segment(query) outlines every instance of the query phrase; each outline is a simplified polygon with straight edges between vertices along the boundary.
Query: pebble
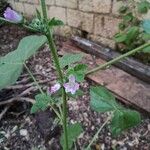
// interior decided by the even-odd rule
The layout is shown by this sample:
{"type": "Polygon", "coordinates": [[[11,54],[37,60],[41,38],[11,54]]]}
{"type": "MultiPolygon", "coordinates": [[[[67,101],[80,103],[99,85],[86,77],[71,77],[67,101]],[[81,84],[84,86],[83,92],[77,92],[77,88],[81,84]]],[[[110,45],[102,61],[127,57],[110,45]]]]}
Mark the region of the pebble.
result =
{"type": "Polygon", "coordinates": [[[150,132],[150,124],[148,124],[148,129],[150,132]]]}
{"type": "Polygon", "coordinates": [[[25,129],[21,129],[20,131],[20,135],[23,136],[27,136],[28,135],[28,131],[25,129]]]}

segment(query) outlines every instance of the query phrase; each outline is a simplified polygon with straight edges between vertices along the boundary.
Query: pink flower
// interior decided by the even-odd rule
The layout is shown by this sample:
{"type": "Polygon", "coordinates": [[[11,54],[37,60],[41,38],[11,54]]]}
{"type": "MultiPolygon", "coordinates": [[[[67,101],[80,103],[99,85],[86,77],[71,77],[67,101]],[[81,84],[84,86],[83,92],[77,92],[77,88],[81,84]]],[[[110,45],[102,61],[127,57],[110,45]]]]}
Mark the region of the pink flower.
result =
{"type": "Polygon", "coordinates": [[[48,93],[53,94],[57,92],[61,87],[60,83],[56,83],[56,84],[49,89],[48,88],[48,93]]]}
{"type": "Polygon", "coordinates": [[[69,77],[69,82],[64,84],[64,86],[66,93],[70,92],[71,94],[75,94],[78,89],[79,89],[79,85],[75,80],[75,76],[71,75],[69,77]]]}
{"type": "Polygon", "coordinates": [[[9,7],[7,7],[6,11],[5,9],[4,15],[5,19],[6,19],[13,22],[17,23],[21,22],[23,18],[22,19],[22,15],[18,14],[17,12],[13,10],[9,7]]]}

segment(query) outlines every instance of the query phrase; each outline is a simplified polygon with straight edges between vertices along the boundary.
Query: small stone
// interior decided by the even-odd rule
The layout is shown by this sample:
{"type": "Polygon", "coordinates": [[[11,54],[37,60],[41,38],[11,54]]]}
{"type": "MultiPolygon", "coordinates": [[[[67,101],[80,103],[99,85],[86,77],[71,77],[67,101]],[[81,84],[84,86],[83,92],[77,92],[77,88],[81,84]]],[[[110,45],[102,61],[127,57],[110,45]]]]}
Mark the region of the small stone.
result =
{"type": "Polygon", "coordinates": [[[93,125],[91,128],[92,132],[95,128],[93,125]]]}
{"type": "Polygon", "coordinates": [[[115,145],[117,145],[117,141],[116,140],[112,140],[112,144],[115,145]]]}
{"type": "Polygon", "coordinates": [[[121,146],[125,145],[124,144],[124,143],[125,142],[121,141],[116,142],[121,146]]]}
{"type": "Polygon", "coordinates": [[[148,124],[148,129],[150,132],[150,124],[148,124]]]}
{"type": "Polygon", "coordinates": [[[14,127],[11,132],[12,133],[14,133],[18,128],[18,126],[14,126],[14,127]]]}
{"type": "Polygon", "coordinates": [[[104,150],[105,148],[105,144],[102,144],[101,146],[101,150],[104,150]]]}
{"type": "Polygon", "coordinates": [[[20,135],[23,136],[27,136],[28,135],[28,131],[25,129],[21,129],[20,131],[20,135]]]}

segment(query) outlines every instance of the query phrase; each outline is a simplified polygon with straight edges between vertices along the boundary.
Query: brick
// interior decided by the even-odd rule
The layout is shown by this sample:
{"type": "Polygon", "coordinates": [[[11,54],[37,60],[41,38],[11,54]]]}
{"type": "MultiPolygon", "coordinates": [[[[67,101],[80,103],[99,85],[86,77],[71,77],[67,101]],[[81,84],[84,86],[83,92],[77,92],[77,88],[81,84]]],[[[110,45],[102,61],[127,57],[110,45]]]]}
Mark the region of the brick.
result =
{"type": "Polygon", "coordinates": [[[39,4],[39,0],[26,0],[26,2],[34,4],[39,4]]]}
{"type": "Polygon", "coordinates": [[[56,4],[57,6],[61,6],[69,8],[77,8],[77,0],[56,0],[56,4]]]}
{"type": "Polygon", "coordinates": [[[111,9],[111,0],[93,0],[93,11],[99,13],[110,13],[111,9]]]}
{"type": "Polygon", "coordinates": [[[80,0],[79,3],[79,9],[85,11],[91,12],[102,13],[109,13],[111,9],[111,0],[80,0]]]}
{"type": "Polygon", "coordinates": [[[23,12],[23,14],[25,10],[24,7],[23,3],[17,2],[15,2],[15,9],[20,12],[23,12]]]}
{"type": "Polygon", "coordinates": [[[34,16],[36,14],[36,10],[35,6],[30,4],[24,3],[25,15],[27,15],[29,17],[34,16]]]}
{"type": "Polygon", "coordinates": [[[54,6],[51,6],[50,8],[49,6],[48,13],[49,18],[57,17],[55,18],[62,20],[65,24],[66,22],[66,9],[64,8],[54,6]]]}
{"type": "Polygon", "coordinates": [[[55,4],[55,0],[47,0],[45,1],[47,5],[54,5],[55,4]]]}
{"type": "Polygon", "coordinates": [[[66,26],[63,26],[56,28],[54,32],[56,32],[54,33],[65,37],[70,37],[72,34],[72,30],[70,26],[64,25],[66,26]]]}
{"type": "Polygon", "coordinates": [[[80,11],[77,10],[67,9],[67,21],[68,25],[72,26],[73,27],[80,28],[81,24],[80,18],[81,20],[80,15],[80,11]]]}
{"type": "Polygon", "coordinates": [[[93,0],[79,0],[79,9],[85,11],[92,12],[93,10],[93,0]]]}
{"type": "Polygon", "coordinates": [[[90,33],[93,33],[93,21],[94,15],[92,14],[85,13],[81,13],[81,19],[80,17],[81,21],[81,29],[86,31],[90,33]]]}
{"type": "Polygon", "coordinates": [[[93,14],[84,13],[77,10],[68,9],[67,12],[67,21],[69,26],[70,24],[70,26],[78,28],[86,31],[92,33],[93,29],[93,14]]]}
{"type": "Polygon", "coordinates": [[[114,0],[113,2],[112,13],[116,15],[119,15],[119,12],[118,11],[121,6],[125,6],[125,2],[121,1],[114,0]]]}
{"type": "Polygon", "coordinates": [[[13,7],[11,8],[16,9],[16,6],[14,0],[9,0],[8,3],[13,7]]]}
{"type": "Polygon", "coordinates": [[[95,16],[95,20],[93,21],[95,21],[94,32],[95,35],[100,35],[106,38],[111,38],[115,35],[118,30],[118,25],[120,21],[121,20],[113,17],[112,17],[100,15],[96,15],[98,16],[95,16]]]}

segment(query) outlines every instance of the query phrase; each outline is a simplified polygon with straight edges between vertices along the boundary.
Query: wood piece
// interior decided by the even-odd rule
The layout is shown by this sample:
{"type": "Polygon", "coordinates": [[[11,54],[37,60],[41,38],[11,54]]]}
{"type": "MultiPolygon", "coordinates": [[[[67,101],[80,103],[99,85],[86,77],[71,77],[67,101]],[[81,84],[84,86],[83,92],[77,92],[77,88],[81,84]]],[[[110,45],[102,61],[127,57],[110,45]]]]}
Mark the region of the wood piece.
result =
{"type": "MultiPolygon", "coordinates": [[[[106,48],[102,46],[88,40],[79,37],[75,37],[71,39],[75,44],[86,52],[92,54],[101,58],[107,61],[111,60],[119,56],[121,54],[109,48],[106,48]]],[[[139,62],[132,58],[127,58],[125,59],[120,61],[114,64],[114,66],[116,66],[121,69],[131,74],[148,83],[150,83],[150,66],[144,64],[139,62]]]]}
{"type": "MultiPolygon", "coordinates": [[[[110,67],[105,70],[103,70],[99,71],[91,75],[87,76],[87,78],[97,83],[97,84],[105,86],[108,89],[122,102],[127,104],[128,105],[144,111],[150,113],[150,84],[147,83],[142,81],[126,72],[120,69],[113,66],[110,67]]],[[[81,63],[86,64],[88,65],[89,69],[92,69],[98,65],[105,63],[106,63],[106,61],[100,58],[94,58],[89,54],[83,52],[82,49],[79,48],[69,41],[67,41],[67,42],[63,44],[62,51],[64,51],[64,53],[83,53],[84,57],[81,63]]]]}

